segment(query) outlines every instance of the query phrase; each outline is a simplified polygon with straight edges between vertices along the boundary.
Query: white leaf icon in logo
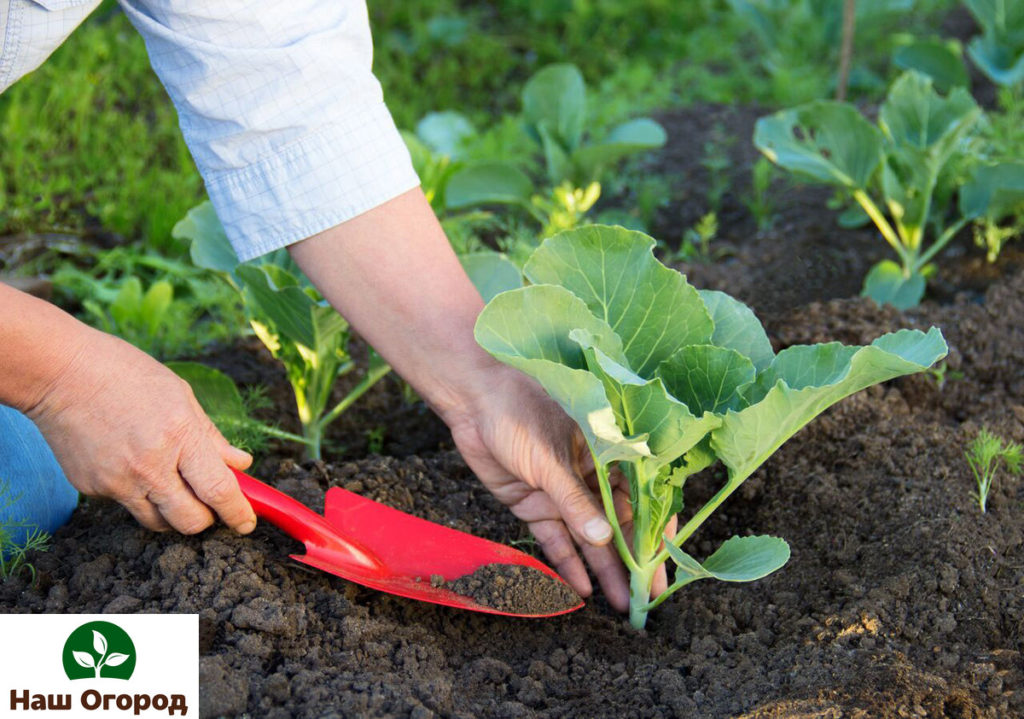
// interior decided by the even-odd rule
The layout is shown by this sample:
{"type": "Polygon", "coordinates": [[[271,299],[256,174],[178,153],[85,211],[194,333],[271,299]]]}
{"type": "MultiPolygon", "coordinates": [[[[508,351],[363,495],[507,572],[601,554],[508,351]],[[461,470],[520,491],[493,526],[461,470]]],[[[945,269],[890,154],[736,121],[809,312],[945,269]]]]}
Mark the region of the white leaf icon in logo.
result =
{"type": "Polygon", "coordinates": [[[109,657],[106,659],[105,666],[117,666],[122,664],[129,659],[129,655],[121,653],[111,653],[109,657]]]}
{"type": "Polygon", "coordinates": [[[102,657],[106,654],[107,648],[107,642],[103,635],[96,630],[92,630],[93,636],[93,646],[95,651],[102,657]]]}
{"type": "Polygon", "coordinates": [[[77,663],[84,667],[91,668],[95,667],[95,660],[88,652],[74,651],[72,653],[77,663]]]}

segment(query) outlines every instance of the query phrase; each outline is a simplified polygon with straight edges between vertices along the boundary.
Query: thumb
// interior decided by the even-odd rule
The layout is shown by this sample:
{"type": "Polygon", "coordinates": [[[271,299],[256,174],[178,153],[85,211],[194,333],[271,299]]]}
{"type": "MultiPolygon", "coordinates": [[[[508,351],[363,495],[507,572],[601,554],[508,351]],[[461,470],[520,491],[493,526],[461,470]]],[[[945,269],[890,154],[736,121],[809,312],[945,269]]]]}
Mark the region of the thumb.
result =
{"type": "Polygon", "coordinates": [[[556,505],[565,523],[574,534],[594,546],[606,545],[612,538],[612,528],[606,518],[601,504],[579,476],[560,465],[549,465],[549,469],[541,476],[539,484],[556,505]]]}

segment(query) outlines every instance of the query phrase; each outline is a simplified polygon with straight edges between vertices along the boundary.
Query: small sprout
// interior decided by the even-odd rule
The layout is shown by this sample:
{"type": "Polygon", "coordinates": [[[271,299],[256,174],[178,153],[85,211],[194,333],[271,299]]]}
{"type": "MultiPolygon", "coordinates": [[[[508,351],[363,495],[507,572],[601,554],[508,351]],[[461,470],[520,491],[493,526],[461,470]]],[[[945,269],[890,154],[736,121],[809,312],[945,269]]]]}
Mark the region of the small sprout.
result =
{"type": "Polygon", "coordinates": [[[1016,476],[1021,474],[1024,457],[1024,448],[1019,444],[1006,441],[983,427],[964,454],[974,475],[978,491],[971,494],[977,499],[981,512],[985,514],[988,495],[998,470],[1002,464],[1010,474],[1016,476]]]}
{"type": "MultiPolygon", "coordinates": [[[[50,535],[23,521],[0,522],[0,581],[5,581],[12,578],[24,569],[32,576],[30,582],[34,583],[36,578],[36,568],[26,559],[30,551],[45,551],[49,549],[50,535]],[[20,528],[27,531],[23,539],[16,540],[14,532],[20,528]]],[[[11,507],[19,497],[12,494],[8,484],[0,479],[0,511],[11,507]]]]}
{"type": "Polygon", "coordinates": [[[934,380],[939,391],[943,390],[945,385],[948,380],[959,380],[964,378],[963,372],[949,369],[947,360],[943,360],[929,369],[925,370],[934,380]]]}

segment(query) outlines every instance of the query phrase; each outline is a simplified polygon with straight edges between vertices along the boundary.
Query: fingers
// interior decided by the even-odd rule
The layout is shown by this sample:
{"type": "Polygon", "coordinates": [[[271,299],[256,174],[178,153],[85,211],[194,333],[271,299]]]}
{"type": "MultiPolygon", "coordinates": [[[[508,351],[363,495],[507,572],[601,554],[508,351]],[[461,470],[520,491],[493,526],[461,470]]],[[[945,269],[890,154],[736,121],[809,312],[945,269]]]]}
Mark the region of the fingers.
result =
{"type": "Polygon", "coordinates": [[[607,544],[612,539],[612,529],[598,500],[581,479],[560,464],[553,463],[548,465],[538,484],[551,498],[565,523],[573,533],[590,545],[599,546],[607,544]]]}
{"type": "MultiPolygon", "coordinates": [[[[667,567],[670,562],[666,562],[657,569],[652,585],[651,598],[655,598],[665,591],[668,587],[667,574],[667,567]]],[[[678,521],[676,516],[673,516],[667,525],[665,531],[665,535],[670,539],[674,537],[677,531],[678,521]]]]}
{"type": "Polygon", "coordinates": [[[612,545],[606,545],[599,547],[584,545],[582,551],[587,561],[597,578],[603,592],[609,602],[615,610],[622,612],[627,611],[629,606],[629,596],[628,575],[616,551],[612,545]]]}
{"type": "Polygon", "coordinates": [[[251,466],[253,459],[249,453],[230,444],[209,418],[192,394],[191,401],[193,409],[211,440],[213,441],[225,464],[237,470],[244,470],[251,466]]]}
{"type": "Polygon", "coordinates": [[[532,533],[539,543],[545,555],[554,568],[573,588],[582,597],[587,597],[591,595],[593,588],[585,567],[578,554],[572,538],[562,522],[556,519],[534,522],[529,524],[532,533]]]}
{"type": "Polygon", "coordinates": [[[197,534],[213,524],[214,516],[206,505],[199,501],[189,488],[179,478],[176,482],[171,480],[164,486],[152,489],[147,494],[145,498],[150,504],[172,528],[184,534],[197,534]]]}
{"type": "Polygon", "coordinates": [[[145,498],[139,498],[132,500],[125,500],[121,502],[141,525],[155,532],[163,532],[171,529],[171,525],[162,517],[157,507],[145,498]]]}
{"type": "MultiPolygon", "coordinates": [[[[239,487],[236,479],[212,440],[199,442],[200,447],[186,446],[179,459],[178,468],[182,477],[191,489],[187,496],[184,492],[177,493],[172,508],[182,511],[193,510],[192,519],[182,521],[185,525],[192,526],[188,521],[193,521],[198,525],[202,516],[203,522],[208,517],[209,521],[198,530],[204,529],[213,522],[212,510],[228,526],[242,534],[250,533],[256,526],[256,516],[239,487]],[[198,503],[205,512],[205,516],[195,508],[198,503]],[[192,503],[186,499],[191,494],[192,503]]],[[[161,512],[176,529],[185,532],[161,507],[161,512]]]]}

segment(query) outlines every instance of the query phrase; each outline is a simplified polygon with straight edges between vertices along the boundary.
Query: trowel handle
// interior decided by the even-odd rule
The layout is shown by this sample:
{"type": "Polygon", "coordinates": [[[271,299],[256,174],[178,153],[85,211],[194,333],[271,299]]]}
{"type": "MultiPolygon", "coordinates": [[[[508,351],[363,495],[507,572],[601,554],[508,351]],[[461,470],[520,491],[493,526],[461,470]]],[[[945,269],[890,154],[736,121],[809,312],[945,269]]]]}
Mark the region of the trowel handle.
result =
{"type": "Polygon", "coordinates": [[[308,554],[306,560],[308,564],[311,558],[325,560],[335,567],[345,567],[349,570],[362,573],[379,574],[383,566],[379,559],[357,541],[342,533],[340,528],[292,497],[242,472],[232,468],[241,489],[258,517],[266,520],[306,546],[308,554]]]}
{"type": "Polygon", "coordinates": [[[239,483],[239,487],[250,503],[257,516],[268,521],[296,540],[307,544],[311,542],[320,545],[338,536],[338,529],[326,521],[324,517],[288,495],[240,471],[232,469],[239,483]]]}

